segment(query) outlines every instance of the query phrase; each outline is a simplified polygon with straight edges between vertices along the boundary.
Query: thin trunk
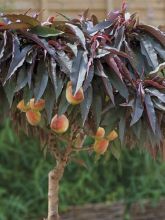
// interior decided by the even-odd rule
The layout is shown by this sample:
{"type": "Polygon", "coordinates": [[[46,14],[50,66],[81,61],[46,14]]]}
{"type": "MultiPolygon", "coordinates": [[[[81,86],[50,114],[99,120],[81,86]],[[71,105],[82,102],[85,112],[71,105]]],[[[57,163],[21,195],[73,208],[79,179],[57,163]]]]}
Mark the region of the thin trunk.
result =
{"type": "Polygon", "coordinates": [[[59,183],[62,177],[63,177],[64,171],[66,164],[66,162],[64,161],[58,161],[57,165],[55,169],[49,172],[48,192],[48,216],[47,220],[58,220],[60,219],[58,210],[59,198],[59,183]]]}

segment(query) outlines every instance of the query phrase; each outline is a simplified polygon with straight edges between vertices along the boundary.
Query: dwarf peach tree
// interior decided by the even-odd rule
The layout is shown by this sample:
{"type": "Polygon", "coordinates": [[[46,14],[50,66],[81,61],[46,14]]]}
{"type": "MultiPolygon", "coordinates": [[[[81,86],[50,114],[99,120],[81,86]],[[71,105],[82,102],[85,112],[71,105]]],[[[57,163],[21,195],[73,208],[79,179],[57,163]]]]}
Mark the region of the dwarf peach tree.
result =
{"type": "Polygon", "coordinates": [[[21,129],[29,135],[39,137],[42,145],[53,155],[56,161],[56,166],[49,174],[48,205],[48,220],[59,220],[58,207],[58,200],[59,184],[67,164],[75,159],[82,150],[99,155],[105,154],[108,149],[117,156],[119,145],[130,147],[139,147],[146,148],[155,157],[158,151],[165,157],[165,118],[164,114],[165,110],[165,34],[157,28],[140,23],[135,14],[131,15],[126,12],[125,3],[121,10],[109,13],[105,21],[99,22],[95,15],[89,16],[87,11],[78,19],[70,19],[65,17],[66,21],[58,21],[51,17],[44,23],[40,23],[36,15],[32,17],[26,14],[7,14],[2,16],[3,21],[0,25],[0,89],[1,115],[8,113],[12,119],[13,125],[19,135],[21,129]]]}

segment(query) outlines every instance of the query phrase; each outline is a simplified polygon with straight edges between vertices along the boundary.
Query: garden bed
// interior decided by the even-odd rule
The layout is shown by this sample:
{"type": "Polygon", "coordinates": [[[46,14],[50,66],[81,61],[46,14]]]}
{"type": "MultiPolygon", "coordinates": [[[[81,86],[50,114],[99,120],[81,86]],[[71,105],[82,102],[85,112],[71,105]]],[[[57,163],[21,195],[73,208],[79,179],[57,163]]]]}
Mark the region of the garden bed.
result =
{"type": "Polygon", "coordinates": [[[133,220],[165,220],[165,200],[161,200],[158,204],[154,206],[149,201],[148,203],[146,202],[143,206],[138,204],[136,204],[132,205],[131,211],[131,215],[133,220]]]}
{"type": "Polygon", "coordinates": [[[101,204],[91,205],[86,205],[83,207],[75,207],[70,209],[68,213],[67,213],[62,216],[62,220],[100,220],[123,220],[124,213],[125,211],[125,206],[122,204],[124,203],[116,203],[112,205],[101,204]]]}
{"type": "MultiPolygon", "coordinates": [[[[105,204],[87,205],[86,205],[82,207],[76,207],[70,208],[70,210],[66,213],[62,215],[62,220],[113,220],[124,220],[124,218],[126,207],[123,203],[116,203],[112,205],[105,204]]],[[[155,206],[149,202],[145,202],[145,204],[141,205],[137,203],[133,204],[130,209],[129,214],[130,212],[130,219],[133,220],[165,220],[165,200],[162,200],[155,206]]]]}

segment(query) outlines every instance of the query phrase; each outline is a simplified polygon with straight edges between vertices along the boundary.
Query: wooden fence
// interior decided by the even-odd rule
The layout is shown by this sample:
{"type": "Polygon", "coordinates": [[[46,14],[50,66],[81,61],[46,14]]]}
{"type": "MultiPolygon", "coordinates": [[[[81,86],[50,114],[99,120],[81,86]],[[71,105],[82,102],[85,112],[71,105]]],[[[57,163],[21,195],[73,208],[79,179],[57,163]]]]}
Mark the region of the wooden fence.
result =
{"type": "Polygon", "coordinates": [[[125,207],[123,203],[116,203],[112,205],[99,204],[91,205],[86,205],[82,207],[75,207],[73,208],[65,214],[63,215],[62,216],[61,220],[124,220],[125,207]]]}
{"type": "MultiPolygon", "coordinates": [[[[74,17],[82,13],[85,9],[89,8],[91,12],[96,14],[100,19],[104,19],[108,11],[119,8],[121,5],[122,0],[27,0],[0,0],[0,7],[1,11],[14,12],[20,13],[26,11],[30,8],[35,11],[43,11],[42,15],[42,19],[46,19],[50,15],[55,15],[55,12],[59,12],[64,14],[68,16],[74,17]]],[[[129,12],[137,12],[141,18],[142,21],[154,25],[165,25],[165,0],[127,0],[129,12]]]]}
{"type": "Polygon", "coordinates": [[[137,203],[133,204],[128,210],[124,204],[119,202],[111,205],[103,204],[87,205],[79,207],[74,207],[70,209],[67,213],[63,214],[61,220],[113,220],[124,220],[125,218],[125,214],[128,213],[131,220],[165,220],[165,200],[161,199],[157,205],[154,205],[149,202],[146,201],[143,205],[141,205],[137,203]]]}

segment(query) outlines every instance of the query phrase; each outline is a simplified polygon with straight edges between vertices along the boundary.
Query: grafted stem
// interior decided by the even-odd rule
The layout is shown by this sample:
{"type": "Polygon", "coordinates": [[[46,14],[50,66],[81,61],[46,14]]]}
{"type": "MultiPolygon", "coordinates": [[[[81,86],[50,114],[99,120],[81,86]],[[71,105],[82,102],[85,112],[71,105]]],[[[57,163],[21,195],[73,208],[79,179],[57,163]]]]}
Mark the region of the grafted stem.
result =
{"type": "Polygon", "coordinates": [[[59,220],[58,206],[59,200],[59,183],[62,177],[64,172],[65,164],[61,161],[57,164],[56,168],[49,172],[49,176],[48,193],[48,220],[59,220]]]}
{"type": "Polygon", "coordinates": [[[65,151],[63,156],[59,159],[57,160],[57,164],[55,168],[49,172],[48,187],[48,215],[47,220],[58,220],[60,219],[59,214],[58,205],[59,207],[59,188],[60,180],[62,179],[64,172],[66,166],[69,158],[69,156],[72,151],[72,147],[70,146],[68,146],[65,151]]]}

